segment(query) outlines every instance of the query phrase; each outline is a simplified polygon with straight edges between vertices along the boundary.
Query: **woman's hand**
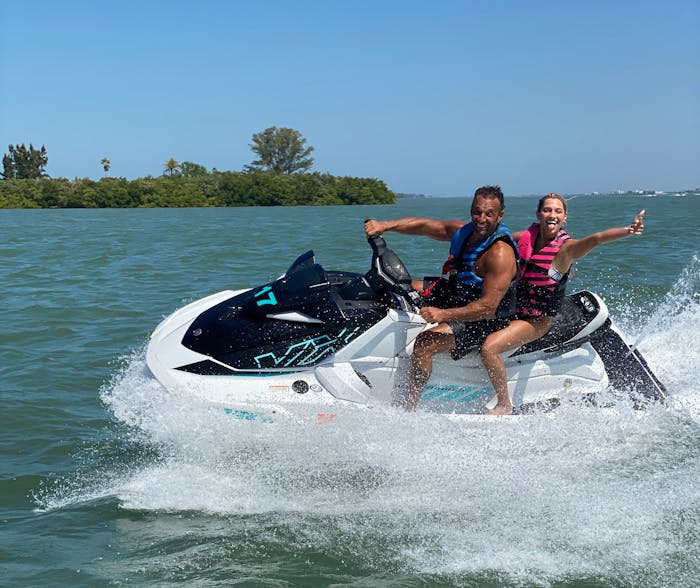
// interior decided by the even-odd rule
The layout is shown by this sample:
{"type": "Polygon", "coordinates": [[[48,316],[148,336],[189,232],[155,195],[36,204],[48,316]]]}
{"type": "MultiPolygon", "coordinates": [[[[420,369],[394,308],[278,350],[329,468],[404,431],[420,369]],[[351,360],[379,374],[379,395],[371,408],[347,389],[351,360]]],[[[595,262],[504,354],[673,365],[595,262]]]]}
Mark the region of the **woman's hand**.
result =
{"type": "Polygon", "coordinates": [[[639,235],[643,234],[644,227],[643,218],[645,214],[645,210],[641,210],[635,217],[629,227],[629,233],[632,235],[639,235]]]}

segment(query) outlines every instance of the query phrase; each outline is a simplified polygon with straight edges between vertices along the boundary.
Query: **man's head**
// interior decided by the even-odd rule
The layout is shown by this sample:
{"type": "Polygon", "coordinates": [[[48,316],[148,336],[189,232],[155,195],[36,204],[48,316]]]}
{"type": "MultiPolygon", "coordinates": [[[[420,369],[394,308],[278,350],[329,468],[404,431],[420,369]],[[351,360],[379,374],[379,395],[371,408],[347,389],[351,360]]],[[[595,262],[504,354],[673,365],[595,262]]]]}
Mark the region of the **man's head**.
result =
{"type": "Polygon", "coordinates": [[[505,210],[504,194],[499,186],[482,186],[476,190],[474,196],[474,200],[478,196],[483,196],[489,198],[494,198],[498,199],[501,212],[505,210]]]}
{"type": "Polygon", "coordinates": [[[484,186],[476,189],[471,206],[471,220],[474,226],[474,230],[478,237],[482,239],[487,237],[495,231],[503,218],[505,206],[503,194],[499,186],[484,186]]]}

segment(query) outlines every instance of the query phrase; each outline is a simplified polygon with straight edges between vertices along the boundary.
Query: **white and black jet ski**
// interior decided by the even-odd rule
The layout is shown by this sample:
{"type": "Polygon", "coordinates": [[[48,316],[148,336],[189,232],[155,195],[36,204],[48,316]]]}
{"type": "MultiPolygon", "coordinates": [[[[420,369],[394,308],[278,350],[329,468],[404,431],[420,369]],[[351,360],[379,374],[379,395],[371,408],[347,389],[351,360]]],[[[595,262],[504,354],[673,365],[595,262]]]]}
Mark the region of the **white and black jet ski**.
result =
{"type": "MultiPolygon", "coordinates": [[[[371,268],[366,274],[325,270],[310,251],[297,258],[284,275],[273,282],[244,290],[219,292],[185,306],[162,321],[151,336],[147,351],[147,366],[168,391],[220,407],[241,418],[269,420],[276,414],[312,415],[332,413],[333,407],[343,403],[368,406],[401,404],[407,391],[407,372],[415,336],[429,326],[419,314],[422,296],[411,287],[410,275],[396,254],[388,249],[382,236],[369,239],[373,251],[371,268]]],[[[618,391],[629,391],[641,403],[665,400],[665,389],[651,371],[638,350],[629,345],[611,322],[605,302],[593,292],[582,291],[568,295],[548,335],[505,356],[512,404],[522,412],[532,407],[554,407],[564,398],[587,398],[608,387],[618,391]]],[[[480,414],[496,402],[477,350],[456,362],[448,355],[435,356],[433,374],[421,397],[419,409],[452,414],[480,414]]]]}

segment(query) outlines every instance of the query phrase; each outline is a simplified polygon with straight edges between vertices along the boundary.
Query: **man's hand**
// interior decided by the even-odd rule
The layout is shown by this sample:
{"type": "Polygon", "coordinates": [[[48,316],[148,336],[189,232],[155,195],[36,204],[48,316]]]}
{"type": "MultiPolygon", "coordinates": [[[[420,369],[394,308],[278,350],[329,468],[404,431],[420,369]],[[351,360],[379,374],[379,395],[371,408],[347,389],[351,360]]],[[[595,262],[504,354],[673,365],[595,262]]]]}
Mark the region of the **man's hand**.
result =
{"type": "Polygon", "coordinates": [[[438,323],[445,322],[446,314],[446,310],[435,307],[428,306],[420,309],[420,313],[421,317],[429,323],[438,323]]]}
{"type": "Polygon", "coordinates": [[[371,237],[377,235],[379,235],[384,232],[384,224],[380,221],[370,219],[364,222],[364,229],[367,237],[371,237]]]}

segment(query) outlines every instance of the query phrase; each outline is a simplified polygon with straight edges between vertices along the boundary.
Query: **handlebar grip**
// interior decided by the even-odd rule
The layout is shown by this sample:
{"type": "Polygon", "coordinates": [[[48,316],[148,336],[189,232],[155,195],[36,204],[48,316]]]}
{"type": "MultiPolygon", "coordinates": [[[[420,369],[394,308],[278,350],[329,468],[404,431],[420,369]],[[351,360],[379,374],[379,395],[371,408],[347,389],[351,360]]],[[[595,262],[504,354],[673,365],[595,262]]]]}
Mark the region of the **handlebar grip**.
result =
{"type": "Polygon", "coordinates": [[[374,235],[367,238],[370,245],[376,255],[381,255],[386,249],[386,243],[381,235],[374,235]]]}

